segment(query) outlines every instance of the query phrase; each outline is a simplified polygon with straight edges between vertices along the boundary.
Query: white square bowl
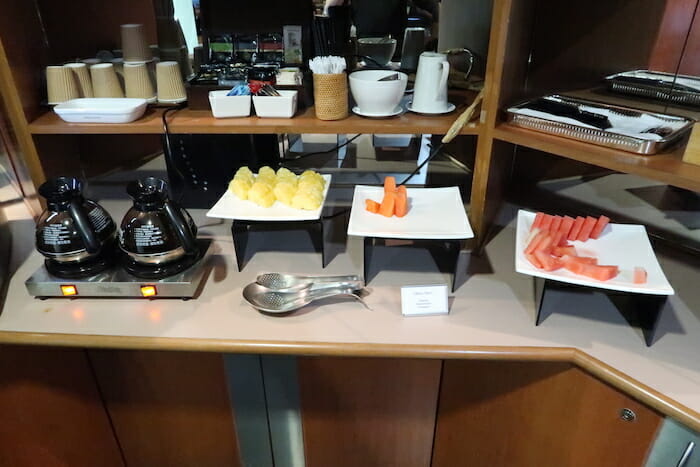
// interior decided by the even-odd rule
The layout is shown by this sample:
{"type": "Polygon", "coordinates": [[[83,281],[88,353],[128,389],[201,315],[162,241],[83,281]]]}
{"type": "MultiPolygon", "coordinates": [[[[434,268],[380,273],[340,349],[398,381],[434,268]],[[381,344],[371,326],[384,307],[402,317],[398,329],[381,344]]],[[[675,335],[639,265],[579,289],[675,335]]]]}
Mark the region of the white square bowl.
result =
{"type": "Polygon", "coordinates": [[[209,91],[209,100],[213,116],[217,118],[248,117],[251,111],[251,96],[226,96],[229,91],[225,90],[209,91]]]}
{"type": "Polygon", "coordinates": [[[253,96],[253,101],[256,113],[258,117],[269,118],[290,118],[295,115],[297,108],[297,97],[298,91],[294,90],[279,90],[280,96],[253,96]]]}

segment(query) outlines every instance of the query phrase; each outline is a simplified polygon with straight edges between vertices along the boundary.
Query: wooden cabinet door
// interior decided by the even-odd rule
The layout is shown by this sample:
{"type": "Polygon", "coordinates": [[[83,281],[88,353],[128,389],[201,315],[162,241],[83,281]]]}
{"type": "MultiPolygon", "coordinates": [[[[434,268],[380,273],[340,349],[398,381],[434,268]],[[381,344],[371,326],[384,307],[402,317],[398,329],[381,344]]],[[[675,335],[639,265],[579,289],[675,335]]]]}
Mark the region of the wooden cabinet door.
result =
{"type": "Polygon", "coordinates": [[[427,467],[430,463],[441,363],[436,360],[351,358],[298,358],[298,367],[306,467],[380,466],[427,467]]]}
{"type": "Polygon", "coordinates": [[[433,467],[478,466],[539,467],[555,466],[638,467],[642,465],[661,420],[659,414],[575,367],[565,363],[524,362],[445,361],[440,396],[433,459],[433,467]],[[631,422],[620,419],[620,412],[625,407],[636,413],[636,419],[631,422]]]}
{"type": "Polygon", "coordinates": [[[104,350],[91,350],[89,354],[107,407],[127,463],[130,467],[147,466],[235,467],[240,464],[233,417],[227,392],[222,358],[220,354],[194,352],[104,350]]]}
{"type": "Polygon", "coordinates": [[[80,349],[64,349],[3,345],[0,349],[0,465],[16,467],[92,466],[115,467],[124,465],[106,412],[101,401],[84,351],[80,349]]]}

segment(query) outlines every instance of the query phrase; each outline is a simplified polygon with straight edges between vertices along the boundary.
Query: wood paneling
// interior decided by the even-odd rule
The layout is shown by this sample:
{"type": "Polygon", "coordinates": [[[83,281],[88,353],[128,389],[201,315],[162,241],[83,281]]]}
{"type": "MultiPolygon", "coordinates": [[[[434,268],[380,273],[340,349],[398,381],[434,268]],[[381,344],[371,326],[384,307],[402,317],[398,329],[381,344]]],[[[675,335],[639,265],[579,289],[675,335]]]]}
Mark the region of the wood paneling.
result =
{"type": "Polygon", "coordinates": [[[634,69],[647,68],[667,1],[661,0],[609,0],[602,2],[546,0],[537,0],[532,36],[532,46],[526,87],[530,96],[544,93],[591,86],[599,83],[601,79],[612,73],[634,69]]]}
{"type": "Polygon", "coordinates": [[[96,350],[89,352],[102,393],[127,463],[131,467],[184,466],[203,467],[240,466],[234,424],[226,387],[222,357],[218,354],[181,352],[96,350]]]}
{"type": "Polygon", "coordinates": [[[98,50],[121,49],[120,24],[137,23],[144,24],[145,35],[149,44],[157,44],[155,20],[154,2],[149,0],[130,0],[108,1],[82,0],[37,0],[46,34],[46,38],[50,51],[49,60],[51,64],[58,64],[78,58],[94,57],[98,50]]]}
{"type": "Polygon", "coordinates": [[[530,467],[553,466],[640,467],[662,419],[657,413],[567,363],[447,361],[444,367],[434,448],[433,467],[467,466],[471,467],[488,466],[530,467]],[[618,417],[622,408],[632,409],[638,415],[634,422],[623,421],[618,417]]]}
{"type": "MultiPolygon", "coordinates": [[[[693,18],[693,13],[697,6],[697,0],[672,0],[666,2],[665,8],[659,29],[649,62],[649,69],[659,71],[675,73],[681,60],[684,44],[691,28],[691,22],[693,18]]],[[[686,61],[687,70],[680,73],[684,73],[700,75],[700,66],[698,62],[699,55],[694,55],[695,59],[686,61]]],[[[700,34],[700,21],[696,19],[695,23],[699,25],[695,28],[700,34]]],[[[694,46],[698,53],[700,44],[694,46]]],[[[693,42],[688,42],[691,47],[693,42]]]]}
{"type": "Polygon", "coordinates": [[[409,360],[341,358],[300,358],[298,362],[304,439],[307,467],[377,466],[428,467],[430,460],[441,364],[439,360],[409,360]]]}
{"type": "Polygon", "coordinates": [[[123,466],[120,453],[83,350],[32,347],[3,345],[0,349],[0,465],[16,467],[91,466],[123,466]]]}
{"type": "Polygon", "coordinates": [[[696,11],[693,22],[688,33],[687,45],[681,58],[679,73],[696,76],[700,76],[700,2],[696,7],[696,11]]]}

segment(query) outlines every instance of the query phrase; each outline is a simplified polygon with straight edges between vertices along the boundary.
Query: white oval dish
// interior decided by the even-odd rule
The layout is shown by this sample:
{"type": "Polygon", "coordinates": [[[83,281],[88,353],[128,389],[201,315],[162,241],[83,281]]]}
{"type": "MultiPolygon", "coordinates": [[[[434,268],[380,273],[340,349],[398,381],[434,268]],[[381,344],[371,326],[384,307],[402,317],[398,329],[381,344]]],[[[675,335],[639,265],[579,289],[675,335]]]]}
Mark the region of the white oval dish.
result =
{"type": "Polygon", "coordinates": [[[147,100],[139,98],[79,98],[70,100],[55,106],[53,111],[63,120],[70,123],[129,123],[141,117],[145,112],[147,105],[147,100]]]}

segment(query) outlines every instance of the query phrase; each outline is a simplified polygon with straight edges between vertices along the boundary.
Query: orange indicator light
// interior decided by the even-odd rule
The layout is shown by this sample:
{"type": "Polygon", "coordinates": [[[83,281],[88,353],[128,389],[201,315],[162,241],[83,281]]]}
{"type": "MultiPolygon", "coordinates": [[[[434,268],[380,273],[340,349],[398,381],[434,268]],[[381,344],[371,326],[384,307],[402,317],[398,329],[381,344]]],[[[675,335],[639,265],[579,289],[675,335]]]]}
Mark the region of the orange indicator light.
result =
{"type": "Polygon", "coordinates": [[[152,297],[157,295],[157,291],[155,286],[151,285],[145,285],[140,288],[143,297],[152,297]]]}
{"type": "Polygon", "coordinates": [[[64,296],[74,296],[78,294],[77,289],[74,285],[60,285],[61,291],[64,296]]]}

